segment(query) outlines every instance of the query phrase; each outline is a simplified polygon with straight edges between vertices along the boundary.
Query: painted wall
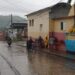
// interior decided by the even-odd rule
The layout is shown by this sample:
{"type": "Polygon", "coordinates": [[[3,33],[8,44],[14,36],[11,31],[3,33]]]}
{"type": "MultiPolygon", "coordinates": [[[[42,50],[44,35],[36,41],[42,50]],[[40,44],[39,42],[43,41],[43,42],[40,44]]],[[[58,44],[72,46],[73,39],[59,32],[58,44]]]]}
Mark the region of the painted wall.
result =
{"type": "MultiPolygon", "coordinates": [[[[54,25],[53,23],[54,28],[53,26],[55,34],[58,34],[55,36],[58,36],[59,40],[63,40],[62,39],[64,40],[65,39],[64,34],[65,32],[69,32],[70,30],[74,25],[74,16],[73,18],[74,14],[74,5],[73,5],[70,10],[69,15],[68,13],[68,17],[67,17],[56,19],[53,21],[54,25]],[[64,23],[63,28],[63,30],[61,30],[61,22],[63,22],[64,23]]],[[[68,38],[70,38],[69,36],[68,38]]]]}
{"type": "MultiPolygon", "coordinates": [[[[67,36],[65,42],[66,46],[66,50],[69,52],[75,53],[75,32],[73,35],[71,34],[67,36]]],[[[70,13],[69,11],[69,16],[75,16],[74,10],[75,6],[74,4],[71,8],[70,13]]],[[[75,22],[74,17],[73,20],[70,21],[73,23],[74,26],[74,20],[75,22]]],[[[71,26],[70,25],[70,27],[71,27],[71,26]]]]}
{"type": "Polygon", "coordinates": [[[58,42],[58,44],[56,48],[58,49],[55,49],[60,51],[60,52],[64,51],[65,52],[66,51],[71,52],[75,52],[75,36],[74,38],[75,34],[74,36],[68,36],[65,34],[66,32],[69,33],[69,29],[71,29],[73,27],[74,23],[74,17],[68,17],[70,18],[66,18],[58,19],[54,20],[53,25],[53,30],[54,28],[53,32],[54,30],[54,35],[58,40],[57,44],[58,42]],[[63,30],[61,30],[61,22],[63,22],[64,23],[63,28],[63,30]]]}
{"type": "Polygon", "coordinates": [[[49,35],[49,11],[43,11],[42,13],[42,11],[38,13],[33,15],[28,16],[28,36],[33,36],[31,37],[38,38],[40,36],[44,37],[43,38],[48,35],[49,35]],[[34,25],[32,26],[29,25],[29,20],[31,20],[34,19],[34,25]],[[40,30],[40,24],[42,24],[42,28],[40,30]]]}
{"type": "Polygon", "coordinates": [[[70,13],[69,11],[69,16],[74,16],[75,15],[74,10],[75,5],[74,4],[71,8],[70,13]]]}
{"type": "Polygon", "coordinates": [[[67,18],[63,19],[58,19],[54,20],[54,32],[68,32],[70,28],[74,25],[74,17],[70,17],[72,18],[69,18],[65,19],[67,18]],[[61,22],[63,22],[64,23],[63,30],[61,30],[61,22]]]}
{"type": "Polygon", "coordinates": [[[50,24],[49,29],[50,35],[53,30],[54,33],[54,37],[55,35],[58,39],[59,40],[64,40],[65,39],[64,35],[66,35],[63,33],[69,32],[69,31],[72,27],[74,24],[74,17],[72,17],[70,18],[57,19],[51,21],[50,19],[50,24]],[[63,30],[61,30],[61,22],[63,22],[64,23],[63,28],[63,30]]]}
{"type": "Polygon", "coordinates": [[[68,32],[69,32],[69,31],[74,25],[74,16],[73,18],[74,14],[74,7],[72,6],[68,15],[68,17],[63,17],[62,15],[62,18],[54,19],[55,20],[50,19],[49,23],[50,21],[50,26],[49,27],[50,31],[49,31],[51,35],[52,30],[54,32],[54,36],[59,40],[55,43],[57,43],[54,48],[56,50],[62,52],[66,52],[66,51],[71,53],[72,51],[72,53],[75,52],[75,35],[73,36],[68,35],[70,36],[68,36],[64,33],[68,32]],[[64,24],[63,26],[63,30],[61,30],[61,22],[65,23],[64,24]]]}

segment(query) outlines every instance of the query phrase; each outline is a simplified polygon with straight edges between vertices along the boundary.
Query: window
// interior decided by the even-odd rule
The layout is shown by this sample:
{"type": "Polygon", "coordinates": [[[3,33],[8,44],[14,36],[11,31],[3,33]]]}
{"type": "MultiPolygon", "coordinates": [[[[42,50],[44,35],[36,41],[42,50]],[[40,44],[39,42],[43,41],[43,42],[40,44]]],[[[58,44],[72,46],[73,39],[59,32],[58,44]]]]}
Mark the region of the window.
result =
{"type": "Polygon", "coordinates": [[[29,21],[29,26],[34,26],[34,19],[30,20],[29,21]]]}
{"type": "Polygon", "coordinates": [[[63,27],[64,23],[62,21],[61,23],[61,30],[63,30],[63,27]]]}
{"type": "Polygon", "coordinates": [[[43,24],[40,24],[40,32],[42,30],[43,24]]]}
{"type": "Polygon", "coordinates": [[[29,20],[29,26],[31,26],[31,20],[29,20]]]}
{"type": "Polygon", "coordinates": [[[32,19],[32,26],[34,26],[34,19],[32,19]]]}

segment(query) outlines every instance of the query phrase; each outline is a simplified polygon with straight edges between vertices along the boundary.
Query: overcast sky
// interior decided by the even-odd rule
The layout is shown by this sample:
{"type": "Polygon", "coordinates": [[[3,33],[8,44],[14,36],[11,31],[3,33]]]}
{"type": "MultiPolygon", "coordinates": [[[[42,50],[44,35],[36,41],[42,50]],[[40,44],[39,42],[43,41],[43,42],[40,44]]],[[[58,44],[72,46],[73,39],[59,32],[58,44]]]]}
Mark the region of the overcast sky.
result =
{"type": "MultiPolygon", "coordinates": [[[[17,15],[23,16],[31,12],[41,9],[46,7],[51,6],[59,2],[63,2],[61,1],[66,2],[68,1],[66,0],[0,0],[0,15],[8,15],[12,13],[14,16],[14,14],[17,15]]],[[[74,0],[72,0],[72,5],[74,2],[74,0]]]]}

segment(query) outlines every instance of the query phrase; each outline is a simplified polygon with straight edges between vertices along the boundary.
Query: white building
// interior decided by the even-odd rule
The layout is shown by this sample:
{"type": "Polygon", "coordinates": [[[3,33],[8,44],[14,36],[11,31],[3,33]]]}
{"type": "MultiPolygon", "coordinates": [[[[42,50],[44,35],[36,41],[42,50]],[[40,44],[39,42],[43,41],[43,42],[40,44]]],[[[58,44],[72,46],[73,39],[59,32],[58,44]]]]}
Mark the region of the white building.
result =
{"type": "Polygon", "coordinates": [[[28,34],[29,38],[30,36],[34,38],[38,38],[40,36],[44,37],[43,38],[49,35],[49,15],[50,7],[43,9],[32,13],[27,15],[28,19],[28,34]]]}

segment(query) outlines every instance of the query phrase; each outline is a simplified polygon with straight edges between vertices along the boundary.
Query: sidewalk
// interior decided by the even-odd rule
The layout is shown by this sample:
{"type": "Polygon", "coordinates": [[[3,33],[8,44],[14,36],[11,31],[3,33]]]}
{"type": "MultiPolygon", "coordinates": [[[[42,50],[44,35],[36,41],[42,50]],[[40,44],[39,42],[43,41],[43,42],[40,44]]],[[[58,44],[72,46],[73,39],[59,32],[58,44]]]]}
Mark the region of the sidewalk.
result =
{"type": "Polygon", "coordinates": [[[42,51],[44,51],[44,52],[55,55],[61,57],[68,58],[66,59],[74,60],[75,62],[75,55],[66,53],[60,53],[60,52],[47,50],[46,49],[42,51]]]}
{"type": "MultiPolygon", "coordinates": [[[[61,57],[67,58],[68,59],[75,60],[75,55],[74,54],[62,53],[64,52],[60,53],[62,52],[53,51],[49,49],[43,49],[42,51],[47,53],[61,57]]],[[[26,42],[24,41],[19,42],[15,43],[19,46],[26,47],[26,42]]]]}

